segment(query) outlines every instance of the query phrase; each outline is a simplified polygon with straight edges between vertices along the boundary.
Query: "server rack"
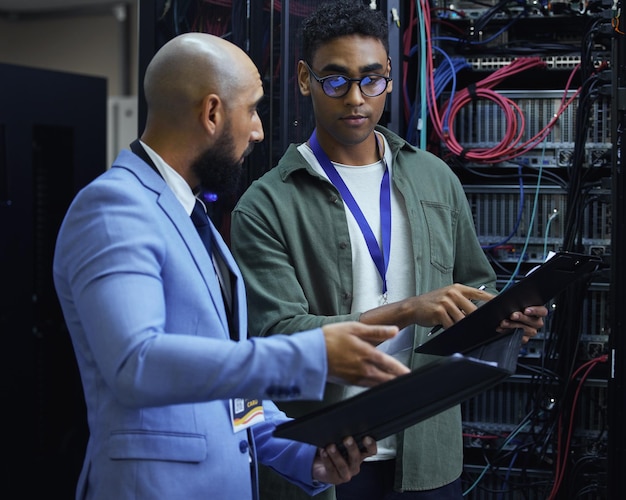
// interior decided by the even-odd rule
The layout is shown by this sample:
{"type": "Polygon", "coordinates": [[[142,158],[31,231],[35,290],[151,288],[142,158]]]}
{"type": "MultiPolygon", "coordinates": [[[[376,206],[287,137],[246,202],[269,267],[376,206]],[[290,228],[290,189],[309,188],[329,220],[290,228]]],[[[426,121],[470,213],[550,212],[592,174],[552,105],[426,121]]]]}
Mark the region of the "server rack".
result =
{"type": "Polygon", "coordinates": [[[623,158],[623,144],[619,139],[623,109],[618,75],[624,72],[618,63],[616,46],[623,42],[623,25],[615,18],[616,4],[597,2],[579,6],[571,3],[494,1],[477,3],[438,1],[419,4],[424,29],[413,36],[412,44],[427,39],[434,65],[427,67],[435,74],[431,82],[418,78],[424,59],[416,58],[412,45],[404,54],[413,55],[408,67],[406,96],[419,96],[423,85],[438,91],[427,113],[430,132],[421,144],[415,117],[425,111],[418,98],[409,102],[406,137],[443,156],[465,185],[479,238],[498,275],[500,288],[506,287],[548,256],[549,251],[566,250],[602,255],[605,265],[587,282],[571,288],[549,303],[550,313],[543,331],[520,350],[517,373],[507,382],[463,404],[465,443],[464,487],[468,498],[552,498],[618,498],[625,491],[618,470],[623,461],[624,440],[618,419],[623,418],[623,374],[617,375],[611,363],[621,363],[623,343],[617,323],[623,314],[616,302],[621,272],[615,268],[615,223],[619,224],[620,201],[615,192],[616,157],[623,158]]]}
{"type": "MultiPolygon", "coordinates": [[[[549,304],[551,312],[543,330],[520,350],[518,371],[507,383],[463,404],[465,436],[464,484],[468,499],[562,498],[619,498],[626,490],[620,465],[626,462],[626,438],[620,424],[626,416],[624,309],[622,256],[624,215],[623,173],[626,60],[621,0],[601,0],[581,3],[554,1],[391,0],[373,3],[388,15],[394,87],[382,122],[417,146],[436,153],[447,161],[465,186],[481,244],[498,275],[500,288],[507,286],[545,258],[550,251],[569,250],[602,255],[605,265],[590,281],[566,291],[549,304]],[[446,105],[465,92],[465,103],[452,110],[446,105]],[[503,137],[518,134],[517,147],[502,145],[503,137]],[[515,73],[509,71],[521,59],[534,61],[515,73]],[[496,84],[482,85],[496,74],[503,74],[496,84]],[[488,88],[494,96],[480,97],[477,90],[488,88]]],[[[274,165],[289,143],[304,141],[312,129],[309,101],[300,99],[294,80],[298,53],[297,32],[301,19],[320,1],[204,1],[201,17],[197,5],[173,12],[169,1],[140,2],[140,72],[157,48],[176,32],[198,30],[197,18],[248,51],[261,71],[269,98],[262,117],[267,132],[265,144],[249,162],[243,187],[274,165]]]]}
{"type": "Polygon", "coordinates": [[[626,200],[624,170],[624,163],[626,143],[626,65],[626,28],[623,18],[617,18],[618,14],[625,6],[623,1],[615,1],[611,10],[612,23],[620,35],[612,39],[612,66],[614,73],[611,86],[613,120],[611,129],[614,147],[612,154],[612,203],[613,209],[611,275],[611,318],[609,323],[612,334],[610,340],[611,370],[609,376],[608,426],[609,430],[607,498],[620,498],[626,491],[626,476],[623,472],[623,466],[626,462],[626,431],[623,424],[626,417],[626,319],[624,308],[626,301],[626,271],[624,264],[626,216],[626,200]]]}

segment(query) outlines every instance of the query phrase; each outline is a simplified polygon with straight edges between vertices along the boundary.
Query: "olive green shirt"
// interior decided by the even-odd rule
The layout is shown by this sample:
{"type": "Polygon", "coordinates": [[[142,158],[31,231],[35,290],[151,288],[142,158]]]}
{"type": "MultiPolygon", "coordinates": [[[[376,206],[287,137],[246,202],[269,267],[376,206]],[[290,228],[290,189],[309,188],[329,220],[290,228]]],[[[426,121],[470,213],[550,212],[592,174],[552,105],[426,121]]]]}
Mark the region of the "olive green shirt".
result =
{"type": "MultiPolygon", "coordinates": [[[[231,248],[245,278],[247,290],[250,334],[263,336],[275,333],[292,333],[339,321],[358,320],[360,313],[350,313],[353,289],[351,245],[344,205],[340,195],[332,184],[314,171],[295,146],[291,145],[276,167],[254,182],[240,199],[232,214],[231,248]]],[[[458,282],[471,286],[486,284],[488,290],[495,291],[495,275],[478,242],[470,208],[461,184],[447,164],[430,153],[417,149],[387,129],[376,127],[385,136],[393,155],[392,182],[405,202],[410,226],[414,265],[408,265],[407,272],[414,273],[417,295],[458,282]]],[[[407,429],[398,437],[396,487],[398,491],[435,489],[451,482],[461,475],[463,455],[460,407],[457,406],[407,429]]],[[[297,417],[343,398],[343,386],[328,384],[323,402],[304,402],[280,405],[289,416],[297,417]]],[[[414,369],[433,359],[429,356],[414,354],[410,364],[414,369]]],[[[415,346],[424,342],[428,328],[415,326],[415,346]]],[[[297,498],[293,492],[280,497],[274,484],[272,498],[297,498]]]]}

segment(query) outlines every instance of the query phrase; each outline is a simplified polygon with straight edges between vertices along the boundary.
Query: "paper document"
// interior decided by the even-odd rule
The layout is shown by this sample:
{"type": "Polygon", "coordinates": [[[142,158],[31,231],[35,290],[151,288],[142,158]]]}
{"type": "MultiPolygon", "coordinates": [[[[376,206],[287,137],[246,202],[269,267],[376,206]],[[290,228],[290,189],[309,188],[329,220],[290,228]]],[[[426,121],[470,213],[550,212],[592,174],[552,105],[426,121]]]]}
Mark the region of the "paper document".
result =
{"type": "Polygon", "coordinates": [[[377,349],[396,358],[401,361],[406,363],[410,357],[411,351],[414,346],[414,327],[410,326],[399,331],[397,335],[391,339],[385,341],[378,345],[377,349]]]}

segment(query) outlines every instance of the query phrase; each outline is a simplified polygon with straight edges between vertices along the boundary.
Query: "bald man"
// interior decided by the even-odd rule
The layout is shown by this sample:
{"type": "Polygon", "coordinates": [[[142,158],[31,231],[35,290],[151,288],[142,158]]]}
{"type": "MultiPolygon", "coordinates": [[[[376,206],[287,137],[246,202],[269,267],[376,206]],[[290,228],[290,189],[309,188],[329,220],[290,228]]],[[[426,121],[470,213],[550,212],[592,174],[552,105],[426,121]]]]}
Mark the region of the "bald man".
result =
{"type": "Polygon", "coordinates": [[[241,500],[254,498],[257,459],[313,495],[330,484],[345,482],[358,472],[361,461],[376,452],[376,443],[370,440],[362,453],[351,438],[346,439],[347,460],[332,446],[323,449],[271,437],[274,427],[287,419],[273,404],[262,399],[291,400],[320,399],[329,378],[370,387],[408,371],[401,364],[377,351],[370,345],[395,335],[395,327],[369,326],[354,322],[331,325],[290,336],[248,339],[245,293],[241,275],[221,237],[209,221],[197,196],[202,188],[224,193],[235,185],[245,156],[264,135],[256,108],[263,95],[260,75],[244,52],[220,38],[198,33],[175,37],[156,54],[145,74],[145,93],[148,106],[147,124],[143,136],[120,154],[110,169],[81,191],[72,203],[59,232],[54,261],[54,280],[79,365],[87,407],[90,436],[76,494],[78,499],[208,499],[241,500]],[[209,241],[204,242],[195,224],[208,228],[209,241]]]}

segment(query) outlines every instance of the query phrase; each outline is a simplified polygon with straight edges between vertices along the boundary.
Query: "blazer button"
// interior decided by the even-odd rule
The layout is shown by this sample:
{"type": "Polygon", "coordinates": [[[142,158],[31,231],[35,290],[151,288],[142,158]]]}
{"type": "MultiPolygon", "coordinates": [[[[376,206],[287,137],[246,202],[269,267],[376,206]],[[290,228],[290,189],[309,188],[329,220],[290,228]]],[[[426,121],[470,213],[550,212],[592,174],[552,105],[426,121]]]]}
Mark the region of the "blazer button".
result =
{"type": "Polygon", "coordinates": [[[239,442],[239,448],[241,453],[245,453],[248,451],[249,445],[247,441],[243,440],[239,442]]]}

